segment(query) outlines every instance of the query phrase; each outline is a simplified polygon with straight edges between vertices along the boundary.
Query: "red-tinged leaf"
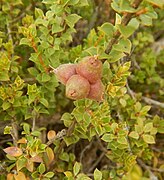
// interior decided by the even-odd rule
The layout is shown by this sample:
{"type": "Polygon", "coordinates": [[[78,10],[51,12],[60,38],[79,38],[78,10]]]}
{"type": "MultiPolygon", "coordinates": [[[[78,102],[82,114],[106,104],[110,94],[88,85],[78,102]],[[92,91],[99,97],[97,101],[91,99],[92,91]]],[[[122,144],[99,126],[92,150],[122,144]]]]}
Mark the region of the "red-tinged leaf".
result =
{"type": "Polygon", "coordinates": [[[43,161],[41,157],[37,155],[35,156],[30,158],[31,162],[33,162],[42,163],[43,161]]]}
{"type": "Polygon", "coordinates": [[[48,160],[49,164],[51,164],[51,163],[54,159],[54,154],[53,150],[49,147],[47,147],[46,150],[47,155],[49,162],[48,160]]]}
{"type": "Polygon", "coordinates": [[[33,162],[30,160],[28,160],[26,166],[27,169],[31,172],[33,172],[34,168],[34,162],[33,162]]]}
{"type": "Polygon", "coordinates": [[[50,130],[47,134],[48,141],[49,140],[51,140],[55,138],[56,134],[57,133],[53,130],[50,130]]]}
{"type": "Polygon", "coordinates": [[[7,180],[14,180],[14,174],[9,173],[8,175],[7,173],[7,180]]]}
{"type": "Polygon", "coordinates": [[[23,138],[19,139],[17,143],[24,144],[28,143],[27,142],[27,139],[26,138],[23,138]]]}
{"type": "Polygon", "coordinates": [[[19,171],[17,175],[15,173],[14,176],[15,180],[27,180],[25,175],[24,174],[24,173],[19,171]]]}
{"type": "Polygon", "coordinates": [[[4,149],[3,149],[5,153],[9,154],[11,156],[17,157],[22,155],[22,153],[23,153],[21,149],[17,147],[9,147],[4,149]]]}

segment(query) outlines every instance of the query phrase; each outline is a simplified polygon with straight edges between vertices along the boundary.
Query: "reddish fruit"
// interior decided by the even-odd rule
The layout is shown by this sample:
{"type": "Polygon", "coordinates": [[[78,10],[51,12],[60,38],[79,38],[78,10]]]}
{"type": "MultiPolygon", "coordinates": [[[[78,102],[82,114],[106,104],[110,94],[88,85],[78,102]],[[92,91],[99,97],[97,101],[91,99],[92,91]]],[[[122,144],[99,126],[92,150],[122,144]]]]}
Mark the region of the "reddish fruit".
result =
{"type": "Polygon", "coordinates": [[[101,80],[99,78],[95,84],[91,84],[90,87],[90,91],[88,96],[87,97],[87,98],[92,99],[98,101],[102,101],[103,100],[104,90],[104,86],[101,80]]]}
{"type": "Polygon", "coordinates": [[[54,69],[54,73],[55,73],[58,80],[60,82],[65,85],[68,80],[71,76],[76,74],[76,64],[63,64],[58,67],[59,68],[54,69]]]}
{"type": "Polygon", "coordinates": [[[88,96],[90,89],[90,85],[88,81],[88,80],[83,77],[79,75],[73,75],[73,77],[72,75],[68,81],[67,80],[66,87],[66,96],[71,99],[76,100],[86,98],[88,96]]]}
{"type": "Polygon", "coordinates": [[[92,84],[96,83],[97,80],[101,78],[102,72],[102,62],[96,58],[98,57],[96,56],[88,56],[84,58],[77,64],[76,69],[77,74],[78,74],[85,78],[92,84]]]}

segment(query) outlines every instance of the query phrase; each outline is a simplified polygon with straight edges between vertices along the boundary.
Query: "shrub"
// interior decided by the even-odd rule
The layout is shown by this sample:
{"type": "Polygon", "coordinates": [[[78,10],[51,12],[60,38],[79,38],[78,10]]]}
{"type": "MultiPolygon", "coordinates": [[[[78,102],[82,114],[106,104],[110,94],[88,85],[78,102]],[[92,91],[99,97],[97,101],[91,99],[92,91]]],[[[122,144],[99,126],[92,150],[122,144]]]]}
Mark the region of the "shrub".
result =
{"type": "MultiPolygon", "coordinates": [[[[163,21],[164,13],[162,0],[118,0],[93,1],[89,0],[30,0],[1,0],[0,23],[0,104],[1,144],[0,179],[15,180],[27,180],[31,179],[40,180],[56,179],[81,180],[96,179],[94,180],[121,179],[125,180],[134,179],[163,179],[164,169],[162,155],[164,124],[163,118],[164,98],[163,60],[164,56],[163,43],[163,21]],[[94,78],[97,74],[99,78],[92,84],[89,78],[88,65],[83,64],[83,59],[90,56],[102,62],[102,68],[94,72],[94,78]],[[69,63],[78,64],[78,70],[68,73],[63,84],[59,83],[60,79],[52,70],[69,63]],[[73,76],[76,77],[75,84],[71,85],[75,90],[87,94],[76,98],[68,99],[65,94],[65,82],[70,82],[73,76]],[[86,73],[81,73],[82,66],[86,73]],[[93,84],[99,82],[98,86],[93,84]],[[83,89],[83,84],[87,84],[83,89]],[[81,75],[73,75],[77,73],[81,75]],[[91,92],[92,86],[93,96],[91,92]]],[[[60,75],[65,74],[67,70],[63,70],[60,75]]]]}

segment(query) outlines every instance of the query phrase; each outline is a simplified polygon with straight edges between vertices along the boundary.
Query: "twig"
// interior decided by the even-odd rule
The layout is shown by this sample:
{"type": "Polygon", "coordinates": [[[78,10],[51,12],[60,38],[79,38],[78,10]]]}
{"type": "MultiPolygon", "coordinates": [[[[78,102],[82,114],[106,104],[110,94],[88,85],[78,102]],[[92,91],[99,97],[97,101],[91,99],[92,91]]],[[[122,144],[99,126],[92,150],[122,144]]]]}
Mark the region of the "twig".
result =
{"type": "MultiPolygon", "coordinates": [[[[133,154],[130,143],[128,135],[126,135],[126,138],[128,146],[128,150],[131,155],[133,154]]],[[[118,117],[121,123],[123,122],[123,119],[120,114],[120,110],[118,108],[117,114],[118,112],[118,117]]],[[[127,122],[124,128],[127,132],[129,132],[129,128],[127,124],[127,122]]]]}
{"type": "Polygon", "coordinates": [[[101,140],[97,134],[96,138],[97,137],[98,142],[101,149],[104,153],[107,153],[108,151],[103,145],[101,140]]]}
{"type": "Polygon", "coordinates": [[[42,66],[45,72],[48,73],[49,70],[48,69],[45,64],[41,55],[38,50],[37,45],[36,46],[35,41],[33,37],[31,37],[31,45],[35,52],[36,53],[38,54],[39,61],[41,66],[42,66]]]}
{"type": "Polygon", "coordinates": [[[87,177],[92,177],[93,179],[94,175],[93,173],[89,173],[85,175],[89,176],[87,177]]]}
{"type": "Polygon", "coordinates": [[[13,143],[15,147],[16,145],[17,147],[18,135],[17,125],[14,119],[12,119],[11,122],[12,130],[11,131],[11,135],[13,139],[13,143]]]}
{"type": "Polygon", "coordinates": [[[87,37],[87,36],[92,28],[93,28],[96,22],[98,14],[98,7],[96,7],[94,12],[93,12],[92,16],[88,25],[88,28],[85,34],[85,37],[87,37]]]}
{"type": "MultiPolygon", "coordinates": [[[[53,170],[54,168],[54,166],[57,162],[60,154],[65,145],[65,141],[63,139],[60,143],[60,145],[59,145],[57,150],[56,153],[55,159],[51,164],[48,170],[53,170]]],[[[76,122],[75,120],[68,129],[66,133],[66,136],[70,136],[74,130],[74,129],[76,122]]],[[[51,144],[49,141],[48,144],[51,144]]]]}
{"type": "Polygon", "coordinates": [[[93,140],[86,146],[85,147],[82,151],[80,157],[80,162],[82,165],[82,161],[85,151],[89,149],[90,149],[93,143],[93,140]]]}
{"type": "Polygon", "coordinates": [[[141,159],[137,159],[138,164],[143,168],[149,172],[150,180],[158,180],[158,179],[153,173],[150,169],[149,166],[148,166],[145,164],[144,163],[141,159]]]}
{"type": "Polygon", "coordinates": [[[164,170],[162,169],[155,168],[151,167],[148,167],[153,171],[164,173],[164,170]]]}
{"type": "MultiPolygon", "coordinates": [[[[123,25],[127,25],[133,16],[133,13],[127,13],[123,16],[121,24],[123,25]]],[[[136,9],[138,8],[140,4],[143,0],[135,0],[132,5],[133,8],[136,9]]]]}
{"type": "MultiPolygon", "coordinates": [[[[61,144],[58,149],[56,153],[56,160],[57,160],[59,155],[61,151],[64,147],[65,146],[65,142],[66,141],[62,140],[61,144]]],[[[70,136],[72,133],[74,129],[76,122],[75,120],[68,129],[66,135],[66,136],[70,136]]]]}
{"type": "Polygon", "coordinates": [[[148,104],[157,106],[161,108],[164,108],[164,103],[162,103],[160,102],[147,97],[142,96],[142,100],[146,102],[148,104]]]}
{"type": "Polygon", "coordinates": [[[95,168],[104,156],[105,154],[105,152],[102,152],[102,153],[97,160],[91,167],[88,172],[89,173],[91,173],[95,168]]]}
{"type": "Polygon", "coordinates": [[[7,27],[8,35],[8,39],[13,42],[12,36],[11,33],[10,25],[7,21],[7,27]]]}
{"type": "Polygon", "coordinates": [[[24,9],[22,14],[21,14],[9,23],[11,24],[16,23],[18,21],[20,21],[18,20],[22,18],[26,15],[26,11],[27,12],[31,9],[32,5],[31,4],[25,9],[24,9]]]}
{"type": "Polygon", "coordinates": [[[36,82],[36,78],[35,77],[33,78],[24,78],[24,80],[23,78],[24,82],[28,83],[32,82],[35,83],[36,82]]]}
{"type": "Polygon", "coordinates": [[[66,129],[62,129],[62,130],[58,132],[56,136],[52,139],[50,140],[46,143],[48,146],[52,144],[55,140],[60,139],[62,139],[66,134],[66,129]]]}
{"type": "Polygon", "coordinates": [[[113,45],[116,43],[117,43],[117,41],[119,38],[121,34],[118,30],[117,30],[114,35],[113,37],[108,44],[106,49],[105,52],[107,54],[109,54],[111,50],[113,45]]]}
{"type": "MultiPolygon", "coordinates": [[[[107,46],[106,51],[105,49],[106,54],[109,54],[112,48],[113,44],[117,43],[118,40],[121,35],[121,34],[118,29],[114,34],[113,38],[111,39],[107,46]]],[[[131,19],[133,17],[134,13],[126,13],[123,17],[121,23],[123,25],[127,25],[131,19]]],[[[137,9],[140,4],[142,1],[143,0],[135,0],[132,5],[133,8],[136,9],[137,9]]]]}
{"type": "Polygon", "coordinates": [[[35,129],[36,122],[36,118],[35,115],[32,119],[32,131],[36,130],[35,129]]]}
{"type": "Polygon", "coordinates": [[[140,66],[139,65],[135,59],[131,61],[133,62],[135,67],[139,70],[141,70],[140,66]]]}
{"type": "Polygon", "coordinates": [[[130,88],[128,84],[128,80],[127,79],[126,86],[128,93],[132,98],[133,99],[135,99],[135,97],[134,93],[130,88]]]}
{"type": "MultiPolygon", "coordinates": [[[[140,98],[146,103],[150,105],[154,105],[160,107],[160,108],[164,108],[164,103],[160,102],[150,98],[143,96],[140,98]]],[[[136,93],[132,90],[130,88],[128,84],[128,83],[127,81],[126,86],[127,90],[130,95],[134,100],[135,98],[136,93]]]]}

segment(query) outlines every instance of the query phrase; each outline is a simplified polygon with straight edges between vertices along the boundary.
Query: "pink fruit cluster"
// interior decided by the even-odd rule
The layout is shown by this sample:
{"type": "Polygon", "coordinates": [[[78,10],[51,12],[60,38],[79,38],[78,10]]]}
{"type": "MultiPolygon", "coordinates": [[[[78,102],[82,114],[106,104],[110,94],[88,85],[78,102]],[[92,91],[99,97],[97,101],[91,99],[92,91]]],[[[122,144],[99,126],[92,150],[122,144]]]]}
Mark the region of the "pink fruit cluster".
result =
{"type": "Polygon", "coordinates": [[[104,86],[101,80],[102,72],[102,62],[96,57],[98,56],[87,56],[82,59],[79,63],[75,64],[63,64],[61,65],[53,71],[55,73],[58,80],[60,82],[66,86],[66,96],[71,99],[76,100],[86,98],[92,99],[98,101],[102,101],[103,99],[104,90],[104,86]]]}

